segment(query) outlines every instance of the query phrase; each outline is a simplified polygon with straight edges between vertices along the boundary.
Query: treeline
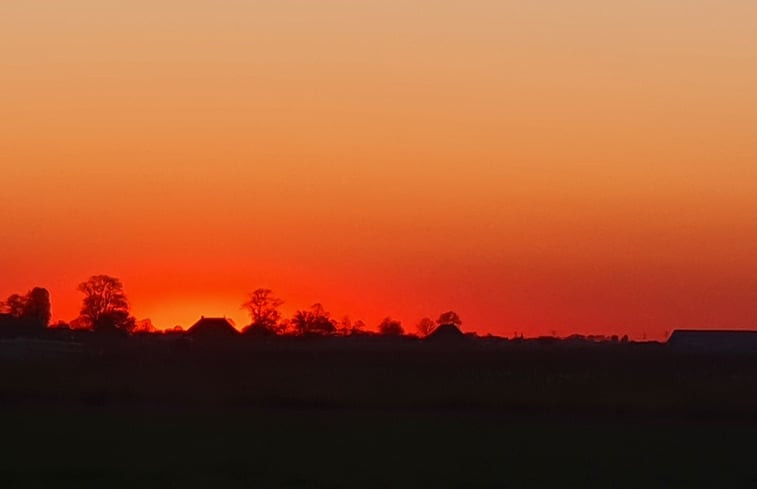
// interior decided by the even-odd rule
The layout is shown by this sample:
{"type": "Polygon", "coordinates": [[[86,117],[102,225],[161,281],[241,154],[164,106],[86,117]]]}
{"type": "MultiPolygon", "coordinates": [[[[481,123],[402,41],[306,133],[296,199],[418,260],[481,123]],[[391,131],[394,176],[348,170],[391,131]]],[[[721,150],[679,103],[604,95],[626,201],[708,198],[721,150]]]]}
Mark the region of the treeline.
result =
{"type": "Polygon", "coordinates": [[[0,322],[5,332],[13,334],[36,333],[41,331],[48,327],[51,317],[51,305],[49,292],[45,288],[36,287],[24,294],[11,294],[4,302],[0,302],[0,309],[5,317],[0,322]]]}
{"type": "MultiPolygon", "coordinates": [[[[274,296],[270,289],[258,289],[249,294],[248,300],[241,305],[249,312],[251,323],[241,331],[244,333],[268,335],[279,334],[294,334],[305,335],[358,334],[366,330],[366,324],[361,320],[351,320],[348,316],[336,321],[320,303],[313,304],[309,309],[299,310],[290,318],[283,318],[279,309],[283,304],[282,300],[274,296]]],[[[425,317],[416,324],[416,332],[423,337],[432,333],[440,324],[452,324],[459,328],[462,324],[460,317],[454,311],[448,311],[440,315],[436,321],[425,317]]],[[[405,330],[401,322],[386,316],[377,326],[378,332],[383,335],[405,335],[405,330]]]]}
{"type": "MultiPolygon", "coordinates": [[[[95,275],[78,285],[77,290],[84,294],[79,316],[69,323],[61,321],[51,325],[51,304],[49,291],[36,286],[25,294],[13,294],[0,304],[0,310],[3,316],[0,325],[5,330],[12,329],[16,332],[36,332],[49,328],[61,328],[92,331],[100,333],[111,333],[126,334],[159,332],[149,319],[138,320],[130,313],[130,305],[124,290],[124,284],[117,278],[106,275],[95,275]]],[[[353,320],[346,316],[337,320],[318,302],[307,309],[297,310],[291,318],[284,318],[279,308],[285,303],[269,289],[259,288],[250,293],[242,306],[249,313],[250,323],[242,329],[242,334],[259,335],[347,335],[367,333],[367,325],[361,320],[353,320]]],[[[458,329],[462,324],[459,315],[453,311],[443,312],[436,320],[428,317],[422,318],[415,326],[416,333],[423,337],[430,335],[441,325],[453,325],[458,329]]],[[[401,321],[386,317],[377,326],[378,333],[382,335],[399,336],[407,333],[401,321]]],[[[180,326],[170,331],[183,331],[180,326]]]]}

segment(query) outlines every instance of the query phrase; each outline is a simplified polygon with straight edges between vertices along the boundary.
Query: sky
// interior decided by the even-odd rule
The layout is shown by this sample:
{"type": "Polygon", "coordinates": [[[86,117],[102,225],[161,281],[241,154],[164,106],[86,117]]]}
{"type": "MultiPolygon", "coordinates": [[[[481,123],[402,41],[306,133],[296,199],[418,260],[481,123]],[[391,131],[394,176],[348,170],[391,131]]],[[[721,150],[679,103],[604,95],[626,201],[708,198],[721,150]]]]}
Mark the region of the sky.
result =
{"type": "Polygon", "coordinates": [[[375,326],[385,315],[400,319],[410,331],[418,319],[451,309],[460,313],[465,330],[503,335],[629,334],[633,338],[662,338],[673,328],[757,328],[757,3],[752,0],[519,1],[271,0],[7,0],[0,9],[0,298],[41,285],[51,290],[54,319],[73,320],[82,301],[75,285],[96,273],[122,278],[135,315],[164,328],[191,324],[202,315],[231,317],[240,326],[248,323],[240,305],[250,290],[266,286],[284,300],[286,315],[319,301],[336,317],[347,315],[375,326]]]}

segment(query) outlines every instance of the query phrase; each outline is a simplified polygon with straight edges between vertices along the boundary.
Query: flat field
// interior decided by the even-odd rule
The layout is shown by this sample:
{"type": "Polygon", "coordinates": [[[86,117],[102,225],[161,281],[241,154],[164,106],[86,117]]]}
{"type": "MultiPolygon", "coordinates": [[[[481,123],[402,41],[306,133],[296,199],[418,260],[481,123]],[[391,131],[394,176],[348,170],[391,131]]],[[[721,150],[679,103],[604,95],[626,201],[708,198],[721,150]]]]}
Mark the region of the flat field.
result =
{"type": "Polygon", "coordinates": [[[28,356],[0,359],[0,488],[140,488],[163,487],[188,488],[486,488],[501,487],[694,488],[757,487],[756,450],[757,363],[750,357],[719,358],[675,355],[660,349],[638,348],[586,351],[430,351],[413,349],[333,350],[318,348],[204,349],[173,351],[140,347],[105,353],[33,358],[28,356]]]}
{"type": "Polygon", "coordinates": [[[728,423],[675,422],[550,418],[515,418],[490,414],[367,412],[259,410],[186,411],[135,411],[100,409],[2,412],[3,457],[0,461],[0,487],[9,488],[150,488],[154,487],[219,488],[255,487],[268,488],[469,488],[515,487],[680,488],[757,487],[757,472],[754,461],[757,426],[728,423]]]}

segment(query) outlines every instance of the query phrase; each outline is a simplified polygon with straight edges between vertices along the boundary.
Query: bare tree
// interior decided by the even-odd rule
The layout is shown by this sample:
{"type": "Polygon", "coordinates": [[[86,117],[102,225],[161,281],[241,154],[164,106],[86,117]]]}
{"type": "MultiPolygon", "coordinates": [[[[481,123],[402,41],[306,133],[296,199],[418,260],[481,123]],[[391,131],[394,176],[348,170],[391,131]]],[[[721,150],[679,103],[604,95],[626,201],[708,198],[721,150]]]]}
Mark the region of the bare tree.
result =
{"type": "Polygon", "coordinates": [[[437,324],[432,318],[425,317],[420,320],[416,326],[416,328],[420,336],[424,337],[429,335],[437,328],[437,324]]]}
{"type": "Polygon", "coordinates": [[[336,330],[336,322],[330,316],[320,303],[312,304],[310,310],[300,310],[296,312],[290,323],[298,334],[305,335],[322,335],[333,334],[336,330]]]}
{"type": "Polygon", "coordinates": [[[462,325],[462,321],[457,313],[453,311],[448,311],[441,314],[437,320],[437,323],[439,326],[449,324],[459,327],[462,325]]]}
{"type": "Polygon", "coordinates": [[[278,309],[283,303],[283,301],[273,296],[272,290],[268,289],[260,288],[249,294],[249,298],[246,302],[242,304],[243,308],[248,310],[251,318],[250,328],[261,329],[270,332],[277,332],[281,315],[278,309]]]}
{"type": "Polygon", "coordinates": [[[124,292],[123,285],[119,279],[105,275],[95,275],[79,285],[77,289],[85,295],[80,314],[81,319],[91,328],[98,331],[116,330],[129,332],[134,328],[135,322],[134,318],[130,316],[128,300],[124,292]]]}
{"type": "Polygon", "coordinates": [[[402,326],[400,321],[394,320],[389,317],[385,317],[381,322],[378,327],[379,333],[383,335],[400,335],[404,334],[404,330],[402,326]]]}

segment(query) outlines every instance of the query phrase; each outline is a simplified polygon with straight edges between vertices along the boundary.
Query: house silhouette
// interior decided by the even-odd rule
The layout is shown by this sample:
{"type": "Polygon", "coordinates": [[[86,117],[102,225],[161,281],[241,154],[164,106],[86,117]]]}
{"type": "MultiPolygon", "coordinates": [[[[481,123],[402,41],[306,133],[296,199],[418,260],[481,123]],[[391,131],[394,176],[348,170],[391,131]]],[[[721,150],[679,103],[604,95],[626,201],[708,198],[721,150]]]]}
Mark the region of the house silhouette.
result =
{"type": "Polygon", "coordinates": [[[211,317],[206,317],[202,316],[187,332],[190,336],[198,338],[219,339],[223,339],[232,337],[238,335],[239,331],[225,318],[211,317]]]}
{"type": "Polygon", "coordinates": [[[437,343],[457,343],[465,340],[466,338],[463,332],[455,324],[442,324],[426,337],[426,341],[437,343]]]}

